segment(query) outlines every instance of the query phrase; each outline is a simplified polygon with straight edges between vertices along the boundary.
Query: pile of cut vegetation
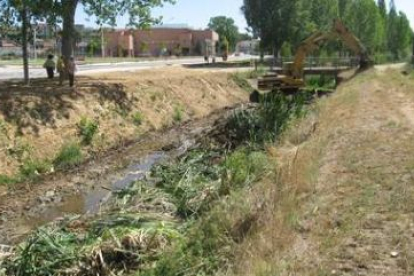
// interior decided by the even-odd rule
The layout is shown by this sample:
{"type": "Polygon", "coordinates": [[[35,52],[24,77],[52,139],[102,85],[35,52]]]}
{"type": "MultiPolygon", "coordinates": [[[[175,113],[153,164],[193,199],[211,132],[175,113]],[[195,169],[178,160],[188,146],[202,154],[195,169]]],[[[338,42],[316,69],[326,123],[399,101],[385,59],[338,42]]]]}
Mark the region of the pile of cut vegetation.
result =
{"type": "Polygon", "coordinates": [[[290,119],[301,114],[303,101],[298,97],[287,97],[276,95],[271,99],[258,105],[254,110],[237,112],[226,122],[226,128],[229,133],[245,133],[234,147],[225,147],[220,143],[212,143],[208,146],[191,150],[175,160],[155,166],[149,176],[143,181],[133,183],[126,189],[115,192],[108,205],[101,214],[91,217],[69,217],[39,229],[14,249],[11,255],[3,259],[0,265],[0,275],[45,275],[85,276],[94,275],[123,275],[135,272],[140,276],[212,275],[230,266],[234,257],[234,247],[255,229],[259,208],[244,197],[245,193],[264,176],[274,172],[268,166],[269,162],[265,143],[273,141],[284,128],[290,119]]]}

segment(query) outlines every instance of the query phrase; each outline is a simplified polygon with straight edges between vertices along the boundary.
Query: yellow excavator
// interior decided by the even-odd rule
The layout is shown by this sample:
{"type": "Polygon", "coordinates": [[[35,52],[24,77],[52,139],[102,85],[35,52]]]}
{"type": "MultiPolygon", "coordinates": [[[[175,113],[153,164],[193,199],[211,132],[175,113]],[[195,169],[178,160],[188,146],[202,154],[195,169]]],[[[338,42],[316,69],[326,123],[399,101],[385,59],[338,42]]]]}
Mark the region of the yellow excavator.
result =
{"type": "Polygon", "coordinates": [[[301,88],[305,85],[304,78],[304,64],[307,55],[321,46],[326,41],[339,39],[342,40],[345,45],[359,57],[359,69],[364,70],[374,65],[369,56],[365,47],[357,37],[351,33],[343,23],[338,19],[336,19],[330,32],[322,32],[320,31],[315,33],[303,41],[298,48],[294,58],[294,62],[284,64],[284,74],[280,75],[266,76],[258,80],[258,89],[276,89],[290,91],[301,88]]]}

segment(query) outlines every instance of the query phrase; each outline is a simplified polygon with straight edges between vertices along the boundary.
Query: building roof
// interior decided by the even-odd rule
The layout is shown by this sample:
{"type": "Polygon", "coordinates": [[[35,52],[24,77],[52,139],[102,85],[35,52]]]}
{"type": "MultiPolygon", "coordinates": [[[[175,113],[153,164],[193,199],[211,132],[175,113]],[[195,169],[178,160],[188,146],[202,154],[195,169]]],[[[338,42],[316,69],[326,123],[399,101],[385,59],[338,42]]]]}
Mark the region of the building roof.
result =
{"type": "Polygon", "coordinates": [[[169,24],[155,25],[150,28],[154,29],[193,29],[187,24],[183,23],[180,23],[176,24],[169,24]]]}

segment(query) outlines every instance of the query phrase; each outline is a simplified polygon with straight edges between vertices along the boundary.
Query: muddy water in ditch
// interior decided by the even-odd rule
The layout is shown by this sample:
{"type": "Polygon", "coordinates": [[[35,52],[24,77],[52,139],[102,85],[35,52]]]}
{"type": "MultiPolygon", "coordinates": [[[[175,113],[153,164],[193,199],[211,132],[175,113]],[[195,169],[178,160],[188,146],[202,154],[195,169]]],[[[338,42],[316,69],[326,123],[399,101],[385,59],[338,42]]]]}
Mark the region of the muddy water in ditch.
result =
{"type": "MultiPolygon", "coordinates": [[[[69,214],[74,215],[89,214],[89,215],[99,213],[102,205],[108,201],[114,191],[119,191],[128,187],[134,182],[144,180],[151,170],[153,166],[161,162],[170,158],[177,157],[185,153],[187,150],[195,145],[195,140],[191,137],[185,137],[184,141],[182,135],[180,141],[181,146],[177,148],[167,151],[155,151],[147,153],[143,156],[139,157],[136,161],[132,161],[127,167],[116,174],[109,176],[107,181],[103,181],[103,183],[107,182],[109,185],[94,183],[93,188],[87,191],[81,192],[67,197],[59,204],[47,205],[41,206],[34,215],[28,216],[24,219],[26,226],[32,229],[40,226],[69,214]]],[[[60,197],[53,198],[53,196],[49,199],[52,201],[57,199],[60,201],[60,197]]]]}
{"type": "Polygon", "coordinates": [[[31,228],[35,228],[68,214],[94,214],[99,213],[101,207],[110,197],[113,191],[118,191],[126,188],[132,183],[140,180],[144,180],[147,175],[153,166],[161,161],[169,158],[173,155],[177,155],[176,151],[168,153],[161,151],[156,151],[145,156],[135,163],[133,163],[123,170],[118,179],[114,181],[108,186],[98,186],[88,191],[69,196],[60,204],[46,206],[35,215],[29,216],[24,219],[27,227],[31,228]]]}
{"type": "Polygon", "coordinates": [[[30,231],[55,220],[69,215],[98,214],[111,195],[111,191],[121,190],[127,187],[133,182],[145,179],[154,165],[162,161],[182,155],[190,148],[197,147],[199,142],[210,136],[212,131],[217,129],[216,122],[225,120],[236,108],[222,110],[210,116],[161,133],[155,134],[146,141],[134,144],[123,150],[87,165],[73,175],[66,175],[53,181],[53,186],[66,187],[70,186],[75,189],[53,190],[43,191],[36,199],[32,199],[20,214],[25,214],[19,216],[16,212],[12,212],[6,228],[0,227],[0,244],[14,244],[22,240],[30,231]]]}

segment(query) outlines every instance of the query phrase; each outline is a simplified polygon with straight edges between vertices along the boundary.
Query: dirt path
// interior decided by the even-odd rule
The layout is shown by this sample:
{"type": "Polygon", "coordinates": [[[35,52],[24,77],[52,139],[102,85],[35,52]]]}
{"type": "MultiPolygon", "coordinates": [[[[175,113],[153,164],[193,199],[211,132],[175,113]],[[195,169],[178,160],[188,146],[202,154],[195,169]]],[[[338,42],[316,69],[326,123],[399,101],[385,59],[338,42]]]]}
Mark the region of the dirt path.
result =
{"type": "Polygon", "coordinates": [[[284,189],[275,189],[275,198],[279,201],[271,215],[267,217],[258,233],[242,248],[252,260],[245,258],[240,263],[241,270],[236,275],[345,275],[375,276],[380,275],[414,275],[414,90],[414,81],[411,77],[401,75],[400,70],[379,68],[382,70],[371,70],[340,86],[334,95],[320,101],[314,112],[287,134],[286,144],[274,150],[280,161],[284,189]],[[317,128],[305,140],[295,139],[300,133],[308,129],[310,124],[316,121],[317,128]],[[280,193],[288,189],[287,198],[280,199],[280,193]],[[283,210],[283,214],[279,215],[279,210],[283,210]]]}

